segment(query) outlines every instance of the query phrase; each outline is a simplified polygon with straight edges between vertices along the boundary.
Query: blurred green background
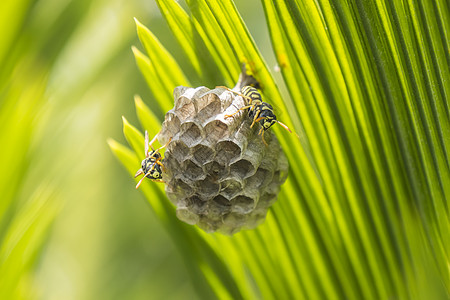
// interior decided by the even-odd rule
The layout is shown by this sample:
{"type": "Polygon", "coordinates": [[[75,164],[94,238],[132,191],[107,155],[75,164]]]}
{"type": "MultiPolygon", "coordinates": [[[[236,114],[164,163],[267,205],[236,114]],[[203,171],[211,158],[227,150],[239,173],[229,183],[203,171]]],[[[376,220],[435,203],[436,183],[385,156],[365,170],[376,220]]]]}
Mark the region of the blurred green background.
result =
{"type": "MultiPolygon", "coordinates": [[[[27,241],[21,251],[33,253],[27,261],[16,262],[19,298],[33,295],[43,299],[129,299],[194,298],[195,293],[188,279],[184,265],[165,231],[160,226],[149,206],[113,155],[106,143],[108,136],[123,142],[121,115],[125,115],[132,122],[136,121],[133,96],[138,93],[150,107],[152,101],[149,91],[136,65],[131,49],[132,44],[141,48],[136,35],[134,16],[150,28],[168,49],[177,49],[174,39],[154,2],[137,0],[89,1],[85,0],[69,1],[52,0],[24,1],[6,1],[0,3],[1,27],[1,104],[2,172],[3,192],[9,191],[2,201],[6,210],[2,216],[3,233],[6,237],[14,219],[20,220],[24,207],[42,199],[44,209],[34,211],[41,219],[50,214],[39,239],[27,241]]],[[[258,1],[238,1],[239,9],[269,62],[273,62],[261,6],[258,1]]],[[[186,59],[180,52],[172,51],[182,65],[186,59]]],[[[8,273],[0,268],[0,276],[8,273]]]]}

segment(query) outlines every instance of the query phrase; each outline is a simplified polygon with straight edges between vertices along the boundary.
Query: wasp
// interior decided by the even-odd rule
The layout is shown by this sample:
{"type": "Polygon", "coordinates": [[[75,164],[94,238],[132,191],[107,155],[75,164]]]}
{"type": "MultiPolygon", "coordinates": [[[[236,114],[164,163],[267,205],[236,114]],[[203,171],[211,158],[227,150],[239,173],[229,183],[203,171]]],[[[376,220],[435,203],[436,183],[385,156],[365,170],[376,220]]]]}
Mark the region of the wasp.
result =
{"type": "Polygon", "coordinates": [[[159,151],[163,148],[167,146],[170,142],[172,138],[170,138],[168,142],[163,146],[155,150],[153,149],[152,145],[158,135],[155,136],[151,142],[149,142],[149,137],[147,131],[145,131],[145,158],[141,164],[141,168],[135,173],[135,178],[143,174],[145,175],[141,179],[136,186],[136,190],[140,186],[144,178],[146,177],[156,182],[162,182],[162,171],[164,170],[164,166],[162,163],[162,157],[159,151]],[[152,151],[148,151],[151,146],[152,151]]]}
{"type": "Polygon", "coordinates": [[[224,86],[220,86],[220,88],[224,88],[242,97],[247,101],[246,105],[230,115],[226,115],[223,117],[228,118],[236,114],[241,111],[248,109],[248,115],[252,120],[251,129],[258,122],[261,126],[261,127],[257,135],[261,135],[263,141],[266,146],[268,145],[264,138],[264,133],[272,126],[277,123],[279,124],[288,131],[293,132],[286,125],[279,121],[278,121],[276,116],[271,105],[263,101],[261,95],[255,87],[249,86],[244,86],[241,90],[242,93],[239,93],[228,88],[224,86]]]}

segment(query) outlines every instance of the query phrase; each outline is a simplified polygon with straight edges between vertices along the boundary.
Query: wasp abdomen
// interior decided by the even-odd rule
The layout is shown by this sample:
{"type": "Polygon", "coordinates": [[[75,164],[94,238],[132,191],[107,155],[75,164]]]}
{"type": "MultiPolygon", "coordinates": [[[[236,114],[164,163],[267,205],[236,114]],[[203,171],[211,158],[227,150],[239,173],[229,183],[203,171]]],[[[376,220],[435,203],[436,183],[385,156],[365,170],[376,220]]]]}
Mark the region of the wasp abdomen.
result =
{"type": "Polygon", "coordinates": [[[262,103],[262,100],[261,95],[256,88],[249,86],[244,86],[241,91],[243,95],[251,99],[251,104],[255,104],[262,103]]]}

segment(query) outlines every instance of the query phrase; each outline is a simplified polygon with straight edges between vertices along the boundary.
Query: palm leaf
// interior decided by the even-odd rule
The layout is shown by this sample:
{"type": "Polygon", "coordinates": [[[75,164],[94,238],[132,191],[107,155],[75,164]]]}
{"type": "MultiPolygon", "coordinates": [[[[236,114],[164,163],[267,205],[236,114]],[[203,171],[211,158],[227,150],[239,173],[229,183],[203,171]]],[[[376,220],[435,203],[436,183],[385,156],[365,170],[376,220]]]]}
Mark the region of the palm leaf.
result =
{"type": "MultiPolygon", "coordinates": [[[[205,283],[221,298],[386,299],[422,298],[431,290],[436,297],[447,297],[450,285],[448,268],[450,175],[449,162],[449,136],[448,33],[449,14],[443,1],[423,3],[392,1],[262,1],[274,51],[289,94],[283,96],[232,0],[189,1],[190,16],[174,1],[157,1],[171,29],[197,72],[195,82],[208,72],[219,70],[225,82],[212,83],[233,85],[243,61],[261,83],[264,96],[285,111],[283,121],[296,130],[301,138],[280,130],[275,130],[291,165],[289,178],[264,224],[254,230],[239,233],[232,237],[204,233],[175,220],[174,211],[160,188],[148,183],[143,188],[144,193],[190,263],[198,279],[205,283]],[[198,37],[216,64],[211,66],[198,54],[198,37]],[[439,280],[424,280],[424,273],[439,280]],[[195,255],[196,251],[206,251],[207,256],[195,255]]],[[[172,99],[171,91],[185,76],[167,51],[147,45],[156,42],[156,38],[138,22],[138,32],[149,57],[134,49],[141,72],[161,79],[160,87],[146,75],[150,87],[161,108],[172,99]]],[[[140,163],[126,148],[113,142],[110,146],[132,174],[140,163]]],[[[125,135],[138,156],[142,156],[142,133],[125,122],[125,135]]],[[[141,101],[136,101],[139,118],[145,129],[158,122],[141,101]]],[[[198,293],[206,297],[210,296],[207,288],[203,284],[198,293]]]]}
{"type": "MultiPolygon", "coordinates": [[[[0,138],[1,149],[0,162],[2,169],[0,178],[0,299],[27,299],[36,298],[38,293],[36,274],[36,268],[44,248],[48,242],[53,222],[60,210],[61,200],[56,194],[54,185],[47,176],[48,165],[41,169],[39,163],[43,156],[39,156],[36,143],[40,136],[40,131],[47,121],[43,117],[46,98],[45,93],[48,82],[48,71],[54,57],[51,53],[60,51],[68,35],[58,35],[60,30],[68,29],[73,30],[77,14],[81,14],[82,10],[76,12],[67,4],[60,5],[58,15],[71,14],[73,19],[62,18],[65,26],[53,26],[51,30],[41,32],[43,23],[52,22],[57,18],[47,14],[48,19],[37,21],[39,8],[36,9],[36,1],[2,1],[0,5],[0,138]],[[42,50],[49,45],[49,51],[42,50]],[[43,51],[47,55],[41,55],[43,51]]],[[[77,3],[79,8],[84,4],[77,3]]]]}
{"type": "Polygon", "coordinates": [[[38,185],[30,177],[29,167],[33,160],[33,154],[32,139],[35,135],[36,115],[41,111],[43,102],[43,93],[46,81],[45,73],[33,64],[28,63],[26,58],[19,56],[13,69],[3,70],[6,74],[0,77],[0,92],[1,98],[0,125],[2,129],[0,133],[0,142],[3,146],[0,158],[2,169],[0,176],[0,279],[0,299],[23,299],[32,296],[33,284],[32,276],[38,256],[46,242],[49,234],[49,230],[57,213],[59,204],[51,186],[40,181],[38,185]],[[35,73],[29,71],[33,69],[35,73]]]}

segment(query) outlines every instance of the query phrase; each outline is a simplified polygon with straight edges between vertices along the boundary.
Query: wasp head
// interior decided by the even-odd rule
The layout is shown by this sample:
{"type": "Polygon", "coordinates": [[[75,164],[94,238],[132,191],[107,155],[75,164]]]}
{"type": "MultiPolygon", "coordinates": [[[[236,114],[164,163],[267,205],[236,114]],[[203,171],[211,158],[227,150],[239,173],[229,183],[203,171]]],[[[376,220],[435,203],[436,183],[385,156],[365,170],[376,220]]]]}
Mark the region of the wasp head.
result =
{"type": "Polygon", "coordinates": [[[260,123],[264,130],[267,130],[276,123],[277,123],[277,119],[275,113],[274,115],[273,109],[271,105],[266,103],[263,103],[260,108],[261,113],[260,113],[259,117],[261,118],[260,123]]]}
{"type": "Polygon", "coordinates": [[[159,180],[160,179],[162,179],[162,171],[160,165],[156,164],[153,169],[147,176],[147,178],[159,180]]]}
{"type": "Polygon", "coordinates": [[[277,122],[276,118],[272,117],[267,117],[261,120],[261,125],[263,126],[264,130],[267,130],[276,123],[277,123],[277,122]]]}

